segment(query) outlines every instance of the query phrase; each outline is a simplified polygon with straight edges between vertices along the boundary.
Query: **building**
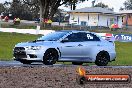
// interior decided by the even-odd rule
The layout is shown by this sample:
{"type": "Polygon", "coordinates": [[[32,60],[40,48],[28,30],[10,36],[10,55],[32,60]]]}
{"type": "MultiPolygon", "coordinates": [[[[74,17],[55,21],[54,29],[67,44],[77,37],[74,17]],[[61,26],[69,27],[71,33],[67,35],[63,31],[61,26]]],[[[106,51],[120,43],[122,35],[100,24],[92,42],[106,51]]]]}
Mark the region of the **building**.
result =
{"type": "Polygon", "coordinates": [[[121,29],[122,25],[122,20],[123,18],[121,14],[113,12],[113,11],[106,8],[96,7],[88,7],[84,8],[75,10],[68,11],[69,15],[70,13],[69,24],[72,24],[86,26],[96,26],[107,27],[111,27],[109,26],[115,23],[118,24],[118,25],[121,29]]]}
{"type": "Polygon", "coordinates": [[[124,10],[122,11],[118,12],[122,14],[123,14],[123,25],[125,25],[132,26],[132,10],[124,10]]]}

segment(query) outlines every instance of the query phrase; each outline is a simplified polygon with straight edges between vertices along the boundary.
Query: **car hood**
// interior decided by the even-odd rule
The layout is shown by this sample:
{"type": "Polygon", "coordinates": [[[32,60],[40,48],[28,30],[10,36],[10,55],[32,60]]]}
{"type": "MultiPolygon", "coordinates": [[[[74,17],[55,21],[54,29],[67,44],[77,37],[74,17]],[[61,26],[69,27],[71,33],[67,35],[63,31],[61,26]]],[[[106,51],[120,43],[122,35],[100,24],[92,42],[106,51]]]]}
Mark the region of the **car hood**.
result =
{"type": "Polygon", "coordinates": [[[19,43],[16,45],[14,46],[17,47],[21,47],[34,46],[48,46],[56,42],[54,41],[43,41],[39,42],[25,42],[19,43]]]}

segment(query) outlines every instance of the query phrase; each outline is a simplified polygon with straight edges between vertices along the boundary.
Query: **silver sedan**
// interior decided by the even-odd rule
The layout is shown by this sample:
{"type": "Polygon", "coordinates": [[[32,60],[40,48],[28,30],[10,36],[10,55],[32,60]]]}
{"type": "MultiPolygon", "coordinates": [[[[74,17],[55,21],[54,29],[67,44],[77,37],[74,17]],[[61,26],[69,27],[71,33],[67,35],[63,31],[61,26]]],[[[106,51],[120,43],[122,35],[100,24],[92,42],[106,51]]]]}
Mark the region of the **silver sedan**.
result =
{"type": "Polygon", "coordinates": [[[109,63],[108,62],[114,61],[116,57],[115,46],[114,42],[105,40],[100,37],[94,33],[93,33],[86,31],[57,31],[44,36],[43,36],[39,38],[36,40],[30,42],[18,43],[14,48],[14,56],[15,60],[19,61],[24,64],[30,64],[33,62],[42,62],[47,65],[51,65],[56,63],[57,61],[62,62],[72,62],[72,64],[77,65],[82,65],[83,63],[90,62],[94,62],[96,65],[101,66],[105,66],[109,63]]]}

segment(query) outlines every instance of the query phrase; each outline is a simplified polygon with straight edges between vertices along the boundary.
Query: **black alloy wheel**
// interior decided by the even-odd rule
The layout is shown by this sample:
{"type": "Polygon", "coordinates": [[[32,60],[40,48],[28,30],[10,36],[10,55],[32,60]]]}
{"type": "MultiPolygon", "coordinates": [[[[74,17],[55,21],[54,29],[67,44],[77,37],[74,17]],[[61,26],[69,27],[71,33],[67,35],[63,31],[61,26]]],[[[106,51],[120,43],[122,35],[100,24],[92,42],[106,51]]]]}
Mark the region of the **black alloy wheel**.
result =
{"type": "Polygon", "coordinates": [[[49,50],[48,49],[44,55],[43,59],[43,63],[46,65],[51,65],[55,64],[58,58],[58,56],[57,51],[50,49],[49,50]]]}
{"type": "Polygon", "coordinates": [[[101,52],[97,54],[95,64],[98,66],[107,66],[107,65],[109,61],[109,54],[106,52],[101,52]]]}

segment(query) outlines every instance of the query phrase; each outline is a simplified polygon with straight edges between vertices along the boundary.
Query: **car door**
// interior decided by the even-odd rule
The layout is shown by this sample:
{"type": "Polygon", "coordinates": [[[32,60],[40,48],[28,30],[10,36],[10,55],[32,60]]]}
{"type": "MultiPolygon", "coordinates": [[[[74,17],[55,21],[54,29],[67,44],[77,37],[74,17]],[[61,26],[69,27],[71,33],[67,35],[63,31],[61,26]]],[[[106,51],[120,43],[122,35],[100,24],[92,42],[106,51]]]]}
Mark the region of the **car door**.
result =
{"type": "Polygon", "coordinates": [[[96,54],[96,50],[97,51],[100,46],[101,48],[101,42],[99,38],[94,34],[90,33],[85,33],[84,36],[85,41],[82,43],[83,47],[82,50],[82,54],[84,57],[84,59],[85,57],[87,61],[91,61],[92,59],[92,54],[93,56],[95,52],[96,54]]]}
{"type": "Polygon", "coordinates": [[[73,33],[66,37],[68,40],[67,42],[61,43],[61,49],[60,47],[61,54],[61,56],[64,60],[64,58],[68,58],[65,60],[75,60],[80,57],[82,57],[82,44],[81,46],[82,40],[80,36],[80,33],[73,33]]]}

